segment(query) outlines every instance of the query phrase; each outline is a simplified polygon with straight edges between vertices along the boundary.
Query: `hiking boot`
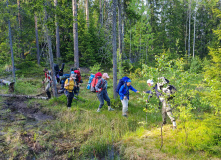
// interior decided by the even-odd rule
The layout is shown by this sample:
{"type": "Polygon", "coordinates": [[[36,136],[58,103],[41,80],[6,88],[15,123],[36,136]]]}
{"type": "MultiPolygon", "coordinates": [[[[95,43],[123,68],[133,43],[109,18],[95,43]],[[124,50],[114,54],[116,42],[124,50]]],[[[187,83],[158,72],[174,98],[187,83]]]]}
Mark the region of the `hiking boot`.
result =
{"type": "Polygon", "coordinates": [[[99,108],[98,107],[97,112],[100,112],[102,110],[99,108]]]}
{"type": "Polygon", "coordinates": [[[127,118],[129,117],[126,115],[122,115],[127,118]]]}
{"type": "Polygon", "coordinates": [[[114,109],[112,109],[109,105],[108,107],[108,111],[114,111],[114,109]]]}
{"type": "Polygon", "coordinates": [[[174,120],[173,122],[173,130],[177,128],[176,126],[176,122],[174,120]]]}

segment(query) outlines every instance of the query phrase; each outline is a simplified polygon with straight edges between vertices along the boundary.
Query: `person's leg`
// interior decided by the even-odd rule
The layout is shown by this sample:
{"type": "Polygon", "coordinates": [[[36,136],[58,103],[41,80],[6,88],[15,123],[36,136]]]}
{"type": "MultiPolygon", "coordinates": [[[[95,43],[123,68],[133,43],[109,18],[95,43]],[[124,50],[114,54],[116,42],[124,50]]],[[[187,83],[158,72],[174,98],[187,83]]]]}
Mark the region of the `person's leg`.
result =
{"type": "Polygon", "coordinates": [[[160,98],[160,102],[162,103],[162,114],[163,124],[166,124],[166,100],[165,102],[164,98],[160,98]]]}
{"type": "Polygon", "coordinates": [[[128,107],[128,99],[123,99],[122,101],[121,99],[122,105],[122,115],[126,117],[127,117],[128,107]]]}
{"type": "Polygon", "coordinates": [[[173,125],[173,129],[177,128],[176,127],[176,122],[174,116],[173,118],[172,110],[169,103],[167,103],[166,112],[170,119],[173,125]]]}
{"type": "Polygon", "coordinates": [[[108,111],[112,111],[115,110],[111,108],[110,99],[107,92],[108,91],[104,91],[103,93],[103,97],[106,102],[107,102],[108,106],[108,111]]]}
{"type": "Polygon", "coordinates": [[[46,93],[49,99],[51,98],[51,94],[49,90],[50,88],[50,84],[51,86],[50,82],[47,82],[47,84],[45,88],[46,93]]]}
{"type": "Polygon", "coordinates": [[[68,92],[67,97],[67,102],[68,100],[67,105],[67,107],[71,107],[71,105],[73,98],[73,93],[72,92],[68,92]]]}
{"type": "Polygon", "coordinates": [[[99,108],[98,108],[97,112],[100,112],[100,109],[103,107],[104,103],[103,92],[99,92],[101,93],[97,93],[97,96],[100,102],[99,108]]]}

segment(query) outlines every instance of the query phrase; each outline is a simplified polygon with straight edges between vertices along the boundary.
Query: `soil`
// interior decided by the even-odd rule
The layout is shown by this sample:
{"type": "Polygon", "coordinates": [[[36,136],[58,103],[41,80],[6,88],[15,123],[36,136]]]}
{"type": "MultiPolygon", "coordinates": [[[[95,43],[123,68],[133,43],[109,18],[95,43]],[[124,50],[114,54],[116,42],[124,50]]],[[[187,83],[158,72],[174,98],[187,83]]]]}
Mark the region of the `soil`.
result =
{"type": "Polygon", "coordinates": [[[37,130],[42,123],[42,122],[52,120],[54,119],[54,117],[45,113],[41,112],[40,108],[40,104],[36,103],[32,103],[31,105],[27,105],[26,100],[27,99],[17,98],[8,98],[2,103],[1,101],[0,106],[0,156],[4,159],[10,159],[10,156],[9,158],[11,147],[12,149],[17,151],[17,155],[14,159],[19,159],[23,157],[25,155],[24,150],[16,149],[19,148],[16,144],[17,143],[13,144],[13,138],[19,135],[19,139],[20,143],[26,145],[28,148],[26,155],[27,155],[26,159],[35,159],[36,154],[41,153],[39,152],[44,152],[46,149],[39,144],[39,142],[35,141],[34,134],[33,130],[37,130]],[[10,130],[14,130],[13,131],[12,133],[10,133],[10,130]]]}

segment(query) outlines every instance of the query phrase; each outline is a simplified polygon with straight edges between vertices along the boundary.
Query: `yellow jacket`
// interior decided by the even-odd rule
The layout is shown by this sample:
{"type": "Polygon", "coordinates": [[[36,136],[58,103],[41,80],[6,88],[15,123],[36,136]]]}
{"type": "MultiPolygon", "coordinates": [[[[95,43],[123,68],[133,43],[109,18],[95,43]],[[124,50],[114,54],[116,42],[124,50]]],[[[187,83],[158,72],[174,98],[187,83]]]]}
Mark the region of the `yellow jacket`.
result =
{"type": "Polygon", "coordinates": [[[68,83],[69,83],[69,85],[63,88],[67,89],[68,92],[72,92],[74,88],[74,80],[71,80],[68,78],[68,79],[66,79],[64,86],[68,83]],[[68,82],[68,79],[69,79],[69,82],[68,82]]]}

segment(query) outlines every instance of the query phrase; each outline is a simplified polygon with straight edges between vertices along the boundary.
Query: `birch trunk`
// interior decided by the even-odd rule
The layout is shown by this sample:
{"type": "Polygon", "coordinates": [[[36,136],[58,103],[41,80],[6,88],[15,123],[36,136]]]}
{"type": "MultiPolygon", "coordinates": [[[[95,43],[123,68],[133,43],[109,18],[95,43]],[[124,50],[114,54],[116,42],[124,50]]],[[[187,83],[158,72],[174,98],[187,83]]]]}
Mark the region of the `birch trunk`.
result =
{"type": "MultiPolygon", "coordinates": [[[[60,43],[59,28],[59,24],[56,12],[55,14],[55,19],[56,33],[56,52],[57,62],[59,62],[59,58],[61,57],[60,52],[60,43]]],[[[54,4],[56,10],[57,7],[57,0],[54,0],[54,4]]]]}
{"type": "Polygon", "coordinates": [[[112,21],[113,25],[113,29],[112,27],[113,33],[112,32],[113,36],[112,42],[113,48],[113,87],[114,99],[118,98],[117,97],[117,92],[115,91],[117,86],[117,54],[116,50],[117,52],[116,41],[116,4],[117,6],[116,2],[117,4],[116,0],[113,0],[113,23],[112,21]]]}
{"type": "MultiPolygon", "coordinates": [[[[15,83],[15,70],[14,63],[13,48],[12,41],[11,28],[10,17],[8,20],[9,37],[10,49],[11,54],[12,68],[12,76],[15,83]]],[[[8,10],[8,14],[9,13],[8,2],[8,0],[6,2],[8,10]]]]}
{"type": "Polygon", "coordinates": [[[85,0],[87,2],[85,2],[86,16],[86,20],[87,26],[89,29],[89,0],[85,0]]]}
{"type": "Polygon", "coordinates": [[[195,31],[196,17],[196,11],[195,11],[194,24],[194,32],[193,45],[193,59],[195,55],[195,31]]]}
{"type": "Polygon", "coordinates": [[[118,29],[119,43],[119,52],[121,59],[122,57],[122,24],[121,9],[121,0],[118,0],[118,29]]]}
{"type": "Polygon", "coordinates": [[[80,68],[79,67],[79,60],[78,45],[78,30],[77,15],[77,0],[72,0],[72,4],[73,18],[73,31],[74,47],[74,67],[80,68]]]}
{"type": "Polygon", "coordinates": [[[191,27],[190,29],[191,25],[191,0],[190,0],[189,9],[189,31],[188,44],[188,58],[190,55],[190,37],[191,27]]]}
{"type": "MultiPolygon", "coordinates": [[[[57,97],[57,92],[56,81],[54,67],[53,55],[52,51],[51,36],[48,29],[47,25],[45,22],[45,27],[46,35],[48,46],[49,57],[51,72],[52,78],[52,82],[53,96],[56,97],[57,97]]],[[[48,17],[46,9],[45,10],[45,20],[47,23],[47,17],[48,17]]]]}
{"type": "Polygon", "coordinates": [[[35,13],[34,17],[35,21],[35,29],[36,41],[37,55],[37,62],[39,66],[40,64],[40,52],[39,45],[38,32],[37,20],[37,16],[35,13]]]}

